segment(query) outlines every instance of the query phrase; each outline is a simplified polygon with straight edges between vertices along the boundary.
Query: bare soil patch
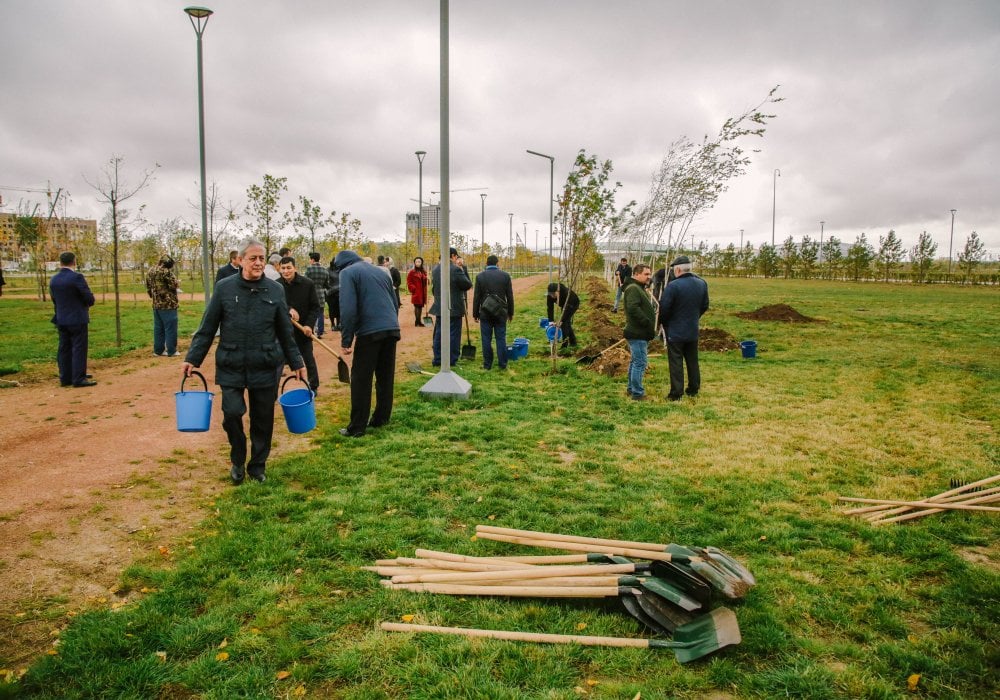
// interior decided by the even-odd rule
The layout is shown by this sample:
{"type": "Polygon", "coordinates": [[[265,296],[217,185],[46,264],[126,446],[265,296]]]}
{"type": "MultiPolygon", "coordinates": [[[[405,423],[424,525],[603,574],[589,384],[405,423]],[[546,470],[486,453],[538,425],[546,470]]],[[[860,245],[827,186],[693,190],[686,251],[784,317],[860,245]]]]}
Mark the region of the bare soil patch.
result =
{"type": "Polygon", "coordinates": [[[800,313],[791,306],[784,304],[775,304],[761,307],[754,311],[750,312],[737,312],[735,316],[749,320],[775,321],[807,323],[823,322],[819,319],[808,317],[800,313]]]}
{"type": "Polygon", "coordinates": [[[721,329],[708,327],[699,329],[699,351],[712,352],[724,352],[732,350],[739,349],[739,342],[730,334],[726,331],[721,329]]]}
{"type": "MultiPolygon", "coordinates": [[[[113,360],[91,361],[90,369],[99,385],[88,389],[60,388],[54,362],[55,340],[52,366],[29,377],[12,376],[21,386],[0,390],[0,531],[0,667],[21,669],[52,645],[52,631],[63,627],[79,610],[91,606],[115,607],[131,596],[115,588],[123,569],[137,561],[169,563],[171,553],[193,545],[197,526],[212,510],[216,497],[232,488],[228,476],[228,446],[222,431],[218,387],[209,433],[178,433],[175,424],[174,393],[179,390],[181,357],[154,357],[150,349],[113,360]]],[[[433,329],[414,326],[413,310],[405,298],[400,313],[402,336],[398,349],[397,373],[406,375],[405,361],[429,363],[433,329]]],[[[320,347],[315,352],[322,384],[317,402],[320,415],[336,413],[345,420],[349,405],[349,386],[337,383],[336,359],[320,347]]],[[[272,457],[313,448],[310,436],[288,434],[278,411],[272,457]]],[[[516,296],[542,281],[542,275],[513,281],[516,296]]],[[[339,347],[339,334],[328,332],[322,339],[333,348],[339,347]]],[[[210,383],[214,377],[214,357],[203,363],[210,383]]],[[[190,338],[180,338],[183,354],[190,338]]]]}

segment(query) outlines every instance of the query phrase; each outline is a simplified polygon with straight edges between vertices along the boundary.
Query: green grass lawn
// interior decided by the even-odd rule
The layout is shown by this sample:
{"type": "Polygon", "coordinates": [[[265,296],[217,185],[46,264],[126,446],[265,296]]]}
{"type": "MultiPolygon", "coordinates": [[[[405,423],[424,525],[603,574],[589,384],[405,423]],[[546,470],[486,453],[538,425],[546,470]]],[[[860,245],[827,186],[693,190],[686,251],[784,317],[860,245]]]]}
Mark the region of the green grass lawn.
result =
{"type": "Polygon", "coordinates": [[[610,380],[562,359],[556,374],[541,353],[542,291],[518,306],[512,334],[532,338],[532,357],[503,374],[463,363],[458,371],[474,384],[473,398],[462,404],[423,400],[416,393],[428,377],[411,375],[397,383],[393,423],[358,440],[339,437],[349,406],[324,403],[312,451],[272,462],[267,485],[247,484],[205,506],[205,524],[166,561],[154,554],[127,571],[119,595],[148,590],[126,606],[81,613],[59,636],[58,645],[5,691],[40,697],[176,698],[193,697],[482,698],[752,698],[988,698],[1000,687],[1000,521],[993,514],[952,512],[880,529],[841,514],[836,495],[916,499],[948,489],[950,478],[972,481],[1000,472],[997,397],[1000,393],[1000,302],[994,289],[708,278],[713,307],[702,323],[758,342],[758,360],[744,361],[738,352],[702,354],[703,393],[697,398],[668,404],[666,359],[653,358],[646,391],[660,399],[639,404],[625,398],[624,379],[610,380]],[[570,647],[382,633],[377,622],[414,614],[414,622],[560,633],[639,636],[635,623],[609,605],[524,599],[471,599],[387,591],[361,566],[422,547],[483,555],[528,551],[471,537],[477,523],[624,539],[720,546],[745,561],[760,581],[743,602],[734,605],[744,643],[683,667],[668,652],[570,647]],[[732,314],[780,301],[824,323],[798,324],[743,321],[732,314]]]}

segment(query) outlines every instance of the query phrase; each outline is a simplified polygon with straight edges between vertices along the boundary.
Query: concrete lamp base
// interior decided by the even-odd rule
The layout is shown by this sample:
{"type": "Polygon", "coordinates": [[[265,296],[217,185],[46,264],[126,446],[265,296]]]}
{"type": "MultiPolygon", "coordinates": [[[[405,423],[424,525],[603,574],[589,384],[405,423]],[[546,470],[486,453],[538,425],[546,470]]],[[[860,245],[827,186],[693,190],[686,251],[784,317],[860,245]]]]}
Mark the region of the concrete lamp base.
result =
{"type": "Polygon", "coordinates": [[[440,372],[430,379],[418,392],[422,396],[428,398],[447,398],[465,400],[471,397],[472,386],[469,382],[452,371],[440,372]]]}

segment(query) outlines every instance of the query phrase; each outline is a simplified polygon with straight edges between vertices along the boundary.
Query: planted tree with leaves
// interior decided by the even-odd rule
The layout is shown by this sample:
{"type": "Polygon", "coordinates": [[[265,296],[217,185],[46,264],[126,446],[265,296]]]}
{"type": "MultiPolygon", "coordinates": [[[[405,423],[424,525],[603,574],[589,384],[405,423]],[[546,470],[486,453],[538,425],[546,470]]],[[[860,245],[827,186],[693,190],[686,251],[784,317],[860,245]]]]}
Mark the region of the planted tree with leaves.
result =
{"type": "Polygon", "coordinates": [[[937,244],[928,232],[925,231],[920,234],[916,245],[910,250],[910,258],[913,281],[917,283],[924,281],[928,275],[933,266],[937,250],[937,244]]]}
{"type": "Polygon", "coordinates": [[[252,218],[250,225],[252,232],[264,245],[268,253],[272,252],[273,246],[278,242],[281,232],[288,221],[288,214],[280,215],[279,210],[281,193],[287,190],[287,177],[275,177],[265,173],[262,185],[251,185],[247,190],[247,203],[245,209],[245,213],[252,218]]]}
{"type": "Polygon", "coordinates": [[[862,232],[856,240],[850,247],[844,260],[845,266],[848,274],[852,280],[857,281],[864,277],[870,272],[871,264],[875,257],[875,251],[866,239],[866,234],[862,232]]]}
{"type": "Polygon", "coordinates": [[[780,263],[779,256],[776,247],[768,243],[764,243],[760,247],[756,256],[756,267],[759,273],[766,278],[775,277],[779,271],[780,263]]]}
{"type": "Polygon", "coordinates": [[[831,235],[821,246],[822,262],[822,269],[824,276],[828,279],[835,279],[838,275],[843,263],[844,258],[841,241],[835,236],[831,235]]]}
{"type": "Polygon", "coordinates": [[[804,235],[800,244],[798,252],[798,261],[799,269],[803,278],[809,279],[813,277],[815,273],[820,246],[818,242],[807,235],[804,235]]]}
{"type": "Polygon", "coordinates": [[[884,281],[888,281],[893,270],[901,264],[904,254],[903,244],[891,228],[886,236],[879,236],[879,247],[876,256],[876,263],[881,273],[884,281]]]}
{"type": "Polygon", "coordinates": [[[329,218],[324,216],[321,208],[312,200],[300,194],[298,209],[293,201],[290,205],[290,217],[292,225],[296,231],[308,231],[311,251],[316,249],[316,233],[330,223],[329,218]]]}
{"type": "Polygon", "coordinates": [[[333,228],[327,239],[334,245],[336,251],[354,248],[361,245],[363,240],[361,231],[362,223],[360,219],[352,218],[350,212],[343,212],[339,216],[332,212],[328,222],[333,228]]]}
{"type": "Polygon", "coordinates": [[[974,230],[966,241],[962,250],[958,254],[959,268],[963,273],[966,278],[972,275],[975,268],[985,257],[986,250],[984,245],[977,234],[974,230]]]}
{"type": "Polygon", "coordinates": [[[120,347],[122,342],[121,324],[119,276],[119,245],[122,238],[128,236],[132,229],[142,222],[141,214],[143,207],[139,207],[135,214],[123,208],[122,204],[132,198],[149,184],[158,165],[144,171],[139,175],[137,184],[130,184],[123,173],[124,165],[124,156],[112,156],[95,180],[84,178],[90,186],[99,193],[99,200],[107,204],[112,242],[111,259],[113,286],[115,303],[116,346],[120,347]]]}
{"type": "Polygon", "coordinates": [[[799,252],[792,236],[788,236],[783,243],[779,252],[779,262],[784,278],[792,277],[799,262],[799,252]]]}
{"type": "Polygon", "coordinates": [[[762,110],[785,99],[776,96],[779,86],[775,86],[762,102],[738,115],[727,119],[714,137],[705,136],[699,144],[685,137],[675,140],[652,177],[647,200],[629,219],[623,247],[640,254],[655,247],[666,246],[669,257],[680,247],[691,225],[697,217],[711,209],[732,180],[744,174],[751,159],[740,144],[745,137],[763,137],[767,123],[776,116],[762,110]]]}

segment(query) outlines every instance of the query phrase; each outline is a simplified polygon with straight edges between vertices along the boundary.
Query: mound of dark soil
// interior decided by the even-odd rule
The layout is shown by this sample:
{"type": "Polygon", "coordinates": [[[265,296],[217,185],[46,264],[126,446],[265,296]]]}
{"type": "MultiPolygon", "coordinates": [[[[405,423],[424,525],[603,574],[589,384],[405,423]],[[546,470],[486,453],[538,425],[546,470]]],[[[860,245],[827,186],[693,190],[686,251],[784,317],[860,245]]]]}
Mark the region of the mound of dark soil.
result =
{"type": "Polygon", "coordinates": [[[711,351],[724,352],[732,350],[739,349],[739,344],[733,336],[724,330],[715,328],[701,328],[699,331],[699,351],[711,351]]]}
{"type": "Polygon", "coordinates": [[[734,315],[743,319],[754,320],[792,322],[809,323],[820,322],[820,319],[811,318],[803,315],[790,306],[785,304],[776,304],[761,307],[754,311],[750,312],[739,312],[734,315]]]}

